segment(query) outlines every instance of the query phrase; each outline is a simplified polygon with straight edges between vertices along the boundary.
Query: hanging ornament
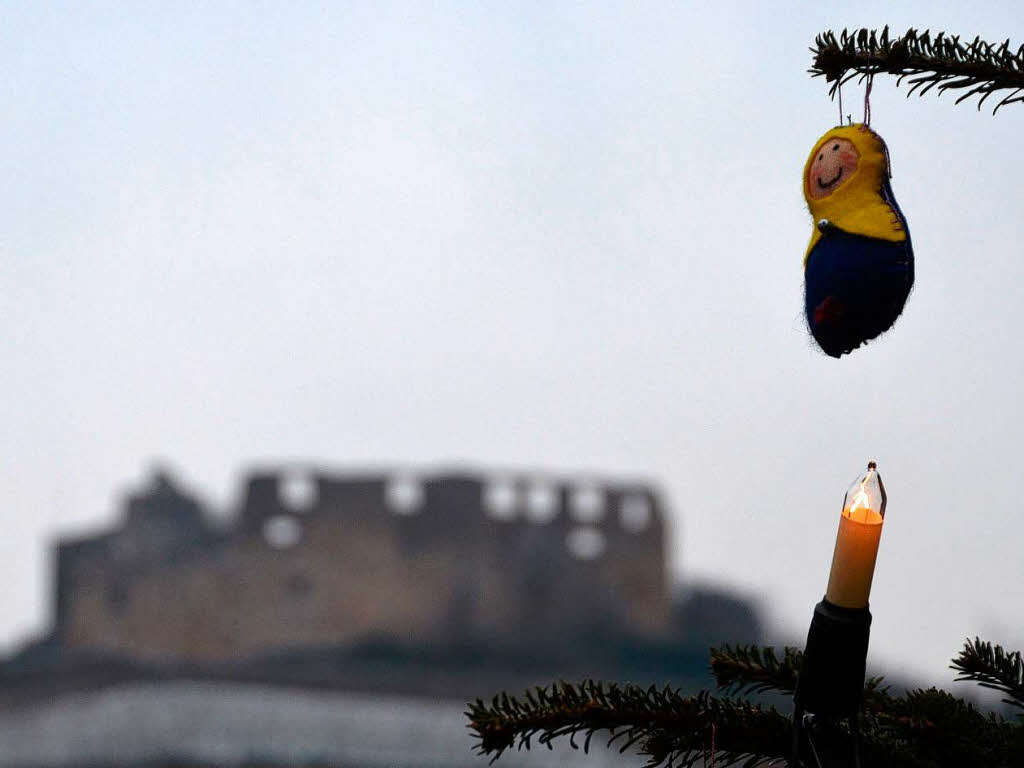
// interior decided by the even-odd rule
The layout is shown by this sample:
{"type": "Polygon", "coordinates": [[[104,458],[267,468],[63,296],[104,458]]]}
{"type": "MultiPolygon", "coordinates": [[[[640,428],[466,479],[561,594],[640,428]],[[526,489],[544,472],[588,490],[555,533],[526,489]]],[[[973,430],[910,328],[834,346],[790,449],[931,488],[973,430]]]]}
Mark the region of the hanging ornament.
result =
{"type": "MultiPolygon", "coordinates": [[[[815,225],[805,257],[805,315],[811,333],[825,354],[838,358],[888,330],[901,313],[914,281],[914,264],[909,229],[891,189],[888,151],[881,137],[865,123],[835,127],[817,141],[805,165],[803,177],[804,195],[815,225]]],[[[865,119],[871,115],[866,100],[865,119]]]]}

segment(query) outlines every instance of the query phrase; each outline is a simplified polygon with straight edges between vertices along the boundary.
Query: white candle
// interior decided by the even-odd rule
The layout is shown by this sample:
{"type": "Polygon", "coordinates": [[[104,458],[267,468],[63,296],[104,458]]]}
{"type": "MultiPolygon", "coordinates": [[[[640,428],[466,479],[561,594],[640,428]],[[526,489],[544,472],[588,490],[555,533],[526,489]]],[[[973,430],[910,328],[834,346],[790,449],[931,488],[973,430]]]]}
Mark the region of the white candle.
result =
{"type": "Polygon", "coordinates": [[[841,516],[825,598],[828,602],[840,607],[852,609],[862,609],[867,608],[883,523],[885,507],[885,493],[874,463],[870,462],[865,475],[853,484],[847,494],[841,516]]]}

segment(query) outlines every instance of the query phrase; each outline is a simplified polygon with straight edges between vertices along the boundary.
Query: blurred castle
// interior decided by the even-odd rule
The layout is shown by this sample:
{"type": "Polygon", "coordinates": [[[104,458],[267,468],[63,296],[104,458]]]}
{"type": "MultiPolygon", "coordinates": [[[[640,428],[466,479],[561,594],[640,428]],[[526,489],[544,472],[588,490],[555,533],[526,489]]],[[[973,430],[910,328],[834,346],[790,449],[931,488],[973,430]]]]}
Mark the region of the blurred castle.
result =
{"type": "MultiPolygon", "coordinates": [[[[696,584],[670,594],[665,560],[666,526],[659,497],[646,485],[598,481],[560,482],[526,476],[340,474],[290,467],[248,475],[236,510],[212,513],[164,473],[125,498],[118,528],[56,545],[54,627],[0,663],[0,768],[152,768],[156,765],[381,768],[477,766],[459,700],[564,679],[592,677],[666,683],[694,691],[708,686],[707,647],[710,642],[757,642],[762,634],[755,604],[720,587],[696,584]]],[[[506,756],[510,768],[564,768],[585,763],[568,749],[506,756]]],[[[585,765],[640,764],[639,759],[610,753],[585,765]]]]}
{"type": "Polygon", "coordinates": [[[415,478],[382,475],[335,475],[295,468],[249,475],[240,505],[230,520],[218,522],[165,473],[157,473],[150,487],[127,497],[121,527],[97,536],[57,544],[55,626],[51,642],[66,651],[103,653],[148,662],[175,660],[205,664],[265,657],[270,653],[351,644],[379,637],[411,646],[457,646],[469,643],[508,648],[536,646],[539,634],[564,645],[595,636],[632,637],[641,642],[667,636],[670,626],[663,515],[657,495],[646,485],[544,483],[522,477],[493,479],[457,473],[415,478]]]}

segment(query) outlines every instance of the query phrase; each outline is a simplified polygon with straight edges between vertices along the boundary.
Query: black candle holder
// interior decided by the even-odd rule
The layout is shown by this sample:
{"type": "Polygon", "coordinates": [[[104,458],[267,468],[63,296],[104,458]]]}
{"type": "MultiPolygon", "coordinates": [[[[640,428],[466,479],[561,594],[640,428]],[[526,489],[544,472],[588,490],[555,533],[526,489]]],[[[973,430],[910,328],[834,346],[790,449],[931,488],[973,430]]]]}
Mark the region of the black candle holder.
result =
{"type": "Polygon", "coordinates": [[[796,709],[828,717],[854,717],[860,712],[866,668],[866,661],[872,617],[868,608],[850,609],[837,606],[824,599],[815,606],[803,657],[803,662],[794,697],[796,709]]]}
{"type": "Polygon", "coordinates": [[[860,768],[860,748],[859,715],[862,704],[870,626],[872,619],[869,608],[857,609],[842,608],[824,599],[815,606],[794,697],[792,768],[805,765],[817,768],[860,768]],[[850,723],[847,729],[839,728],[839,721],[845,718],[850,723]]]}

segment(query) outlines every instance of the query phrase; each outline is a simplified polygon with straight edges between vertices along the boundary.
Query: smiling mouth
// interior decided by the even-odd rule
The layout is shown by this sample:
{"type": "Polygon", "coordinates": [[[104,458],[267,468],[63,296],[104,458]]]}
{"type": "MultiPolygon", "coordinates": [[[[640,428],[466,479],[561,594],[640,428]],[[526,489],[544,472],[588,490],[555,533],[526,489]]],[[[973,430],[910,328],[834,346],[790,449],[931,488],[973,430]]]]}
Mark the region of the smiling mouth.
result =
{"type": "Polygon", "coordinates": [[[832,186],[838,182],[843,175],[843,169],[840,169],[832,180],[826,183],[822,182],[820,177],[817,178],[817,182],[820,188],[826,189],[832,186]]]}

